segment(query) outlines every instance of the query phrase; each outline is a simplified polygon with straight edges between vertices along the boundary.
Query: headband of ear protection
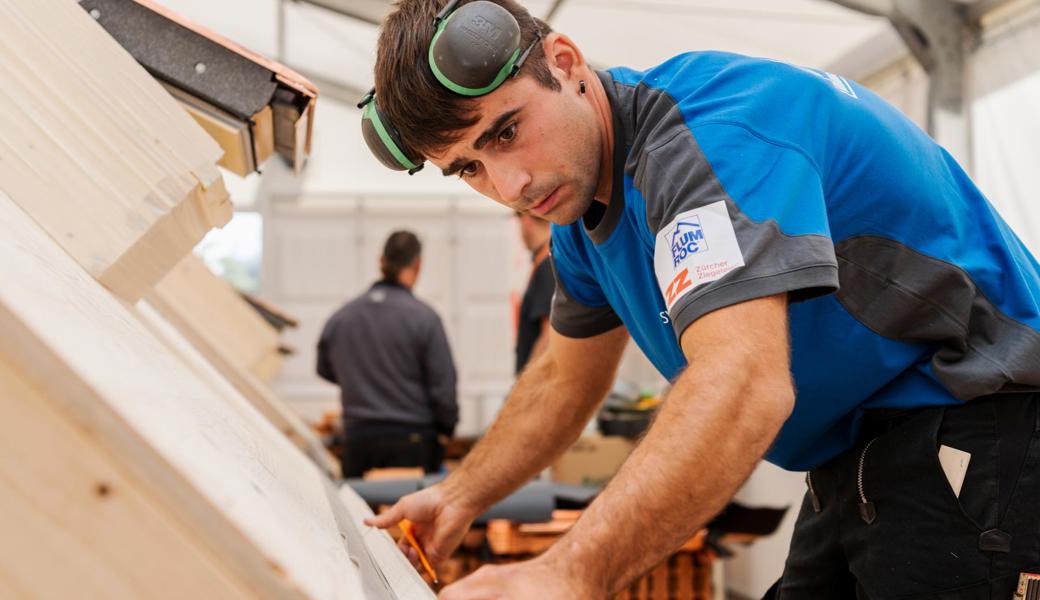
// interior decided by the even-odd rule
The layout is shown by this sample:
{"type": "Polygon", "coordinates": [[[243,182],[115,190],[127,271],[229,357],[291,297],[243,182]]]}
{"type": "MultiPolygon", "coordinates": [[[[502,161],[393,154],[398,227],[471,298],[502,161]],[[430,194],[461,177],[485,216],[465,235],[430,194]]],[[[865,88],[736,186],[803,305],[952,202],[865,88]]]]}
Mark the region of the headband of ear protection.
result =
{"type": "MultiPolygon", "coordinates": [[[[436,29],[429,47],[428,63],[434,76],[444,87],[460,95],[474,97],[485,95],[500,87],[505,81],[517,74],[535,45],[541,38],[540,33],[525,50],[520,48],[521,36],[519,25],[513,16],[504,8],[486,0],[478,0],[467,4],[456,10],[459,0],[450,0],[434,19],[436,29]]],[[[411,175],[423,168],[423,159],[420,154],[406,147],[402,142],[398,131],[379,108],[374,87],[357,106],[364,109],[362,117],[362,132],[367,145],[381,163],[393,170],[406,170],[411,175]]]]}

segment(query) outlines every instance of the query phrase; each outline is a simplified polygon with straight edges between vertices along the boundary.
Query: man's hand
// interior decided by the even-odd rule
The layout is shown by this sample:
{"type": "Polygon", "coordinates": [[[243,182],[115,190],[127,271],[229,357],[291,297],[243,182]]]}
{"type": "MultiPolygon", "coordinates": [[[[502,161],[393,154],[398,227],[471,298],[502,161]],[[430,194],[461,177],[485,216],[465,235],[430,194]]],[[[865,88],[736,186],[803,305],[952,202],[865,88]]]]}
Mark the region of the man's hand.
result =
{"type": "MultiPolygon", "coordinates": [[[[414,534],[429,560],[436,567],[448,559],[460,543],[473,521],[480,513],[458,501],[453,502],[441,483],[404,497],[386,512],[365,520],[366,525],[387,529],[398,524],[401,520],[407,518],[414,524],[414,534]]],[[[422,572],[422,567],[418,554],[403,535],[397,544],[416,569],[422,572]]]]}
{"type": "Polygon", "coordinates": [[[438,596],[438,600],[569,600],[599,599],[608,597],[607,589],[597,587],[595,583],[566,568],[565,564],[556,562],[544,555],[538,558],[524,562],[498,566],[484,566],[471,575],[444,589],[438,596]]]}

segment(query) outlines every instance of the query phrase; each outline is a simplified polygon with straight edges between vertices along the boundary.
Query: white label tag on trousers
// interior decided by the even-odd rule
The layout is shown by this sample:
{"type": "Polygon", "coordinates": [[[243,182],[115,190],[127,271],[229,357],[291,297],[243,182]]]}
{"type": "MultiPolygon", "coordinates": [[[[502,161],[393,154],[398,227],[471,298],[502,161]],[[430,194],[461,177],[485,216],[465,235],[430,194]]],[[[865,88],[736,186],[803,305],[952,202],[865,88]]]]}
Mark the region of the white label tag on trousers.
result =
{"type": "Polygon", "coordinates": [[[969,462],[971,457],[970,453],[950,447],[945,445],[941,445],[938,454],[940,464],[955,495],[958,497],[965,477],[969,462]]]}

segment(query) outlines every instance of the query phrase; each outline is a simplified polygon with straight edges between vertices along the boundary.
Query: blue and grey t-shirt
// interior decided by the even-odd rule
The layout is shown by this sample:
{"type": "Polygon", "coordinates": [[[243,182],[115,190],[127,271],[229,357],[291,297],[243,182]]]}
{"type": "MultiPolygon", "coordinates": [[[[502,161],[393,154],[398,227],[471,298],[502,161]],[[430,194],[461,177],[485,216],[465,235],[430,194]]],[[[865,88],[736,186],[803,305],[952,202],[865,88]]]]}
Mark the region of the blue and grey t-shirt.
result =
{"type": "Polygon", "coordinates": [[[600,74],[615,117],[614,192],[608,205],[595,203],[583,220],[568,226],[554,226],[552,253],[558,283],[551,324],[563,335],[584,338],[623,324],[663,376],[673,380],[687,364],[677,340],[685,328],[707,312],[759,297],[788,292],[796,407],[766,458],[789,469],[811,469],[853,445],[864,409],[947,405],[998,392],[1040,390],[1040,266],[950,155],[905,117],[867,89],[830,73],[723,53],[684,54],[644,72],[619,67],[600,74]]]}

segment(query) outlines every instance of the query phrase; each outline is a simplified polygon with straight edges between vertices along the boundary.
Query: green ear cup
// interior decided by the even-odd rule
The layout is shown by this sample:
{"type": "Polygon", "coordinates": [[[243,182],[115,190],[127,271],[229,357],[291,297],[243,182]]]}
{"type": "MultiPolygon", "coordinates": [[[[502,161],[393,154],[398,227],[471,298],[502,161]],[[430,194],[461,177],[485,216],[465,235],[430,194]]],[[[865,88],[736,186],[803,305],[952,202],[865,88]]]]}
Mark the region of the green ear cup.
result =
{"type": "Polygon", "coordinates": [[[361,103],[364,108],[362,119],[362,133],[368,147],[380,162],[387,167],[394,170],[416,172],[422,168],[422,160],[417,153],[409,151],[402,142],[399,133],[389,122],[378,107],[374,92],[361,103]]]}
{"type": "MultiPolygon", "coordinates": [[[[450,0],[440,11],[435,19],[436,29],[428,50],[428,61],[435,78],[449,90],[464,96],[480,96],[492,92],[510,77],[516,75],[532,50],[541,39],[541,34],[536,35],[526,49],[520,50],[521,32],[516,19],[504,8],[486,0],[475,0],[456,10],[459,0],[450,0]]],[[[369,148],[381,163],[393,170],[407,170],[411,175],[422,169],[423,159],[419,153],[410,150],[402,143],[400,134],[379,108],[373,88],[357,106],[364,109],[362,125],[363,136],[369,148]]]]}

